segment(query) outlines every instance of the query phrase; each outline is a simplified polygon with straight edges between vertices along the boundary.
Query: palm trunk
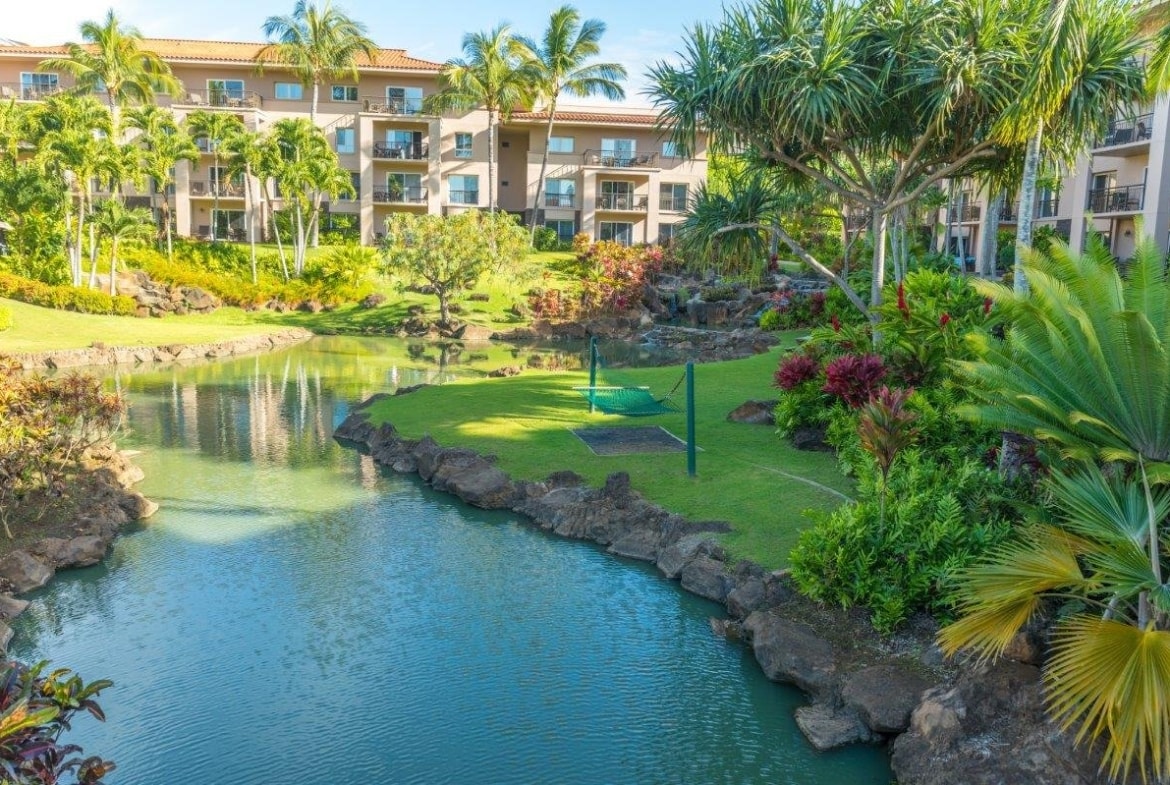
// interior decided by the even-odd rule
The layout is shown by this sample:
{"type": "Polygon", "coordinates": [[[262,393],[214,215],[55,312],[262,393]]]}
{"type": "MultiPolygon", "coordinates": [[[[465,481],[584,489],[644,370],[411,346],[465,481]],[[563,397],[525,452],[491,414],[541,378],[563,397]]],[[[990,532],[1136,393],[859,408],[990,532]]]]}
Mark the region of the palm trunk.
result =
{"type": "Polygon", "coordinates": [[[556,100],[555,93],[549,105],[549,117],[546,129],[546,143],[543,155],[533,203],[530,227],[530,242],[534,244],[539,201],[543,191],[550,152],[550,145],[556,109],[556,100]]]}
{"type": "Polygon", "coordinates": [[[70,267],[71,279],[73,286],[79,286],[81,282],[81,276],[80,259],[73,246],[72,209],[72,193],[70,192],[65,199],[64,216],[65,238],[65,245],[70,267]]]}
{"type": "Polygon", "coordinates": [[[495,165],[496,167],[495,157],[496,111],[491,108],[488,109],[489,117],[488,182],[489,213],[494,213],[496,208],[495,187],[495,165]]]}
{"type": "Polygon", "coordinates": [[[310,122],[316,127],[316,122],[318,110],[319,86],[319,80],[314,80],[312,88],[312,96],[310,116],[310,122]]]}
{"type": "Polygon", "coordinates": [[[296,219],[296,233],[294,245],[294,275],[299,278],[302,274],[303,270],[306,238],[305,237],[303,214],[303,206],[298,202],[295,215],[296,219]]]}
{"type": "Polygon", "coordinates": [[[871,293],[870,308],[876,308],[881,302],[881,294],[884,284],[886,260],[886,248],[888,221],[886,213],[878,208],[873,211],[872,226],[872,231],[874,239],[873,262],[873,277],[871,287],[871,293]]]}
{"type": "Polygon", "coordinates": [[[1013,278],[1013,288],[1016,293],[1026,293],[1028,289],[1027,281],[1022,269],[1023,253],[1032,247],[1033,235],[1033,209],[1036,193],[1040,153],[1044,126],[1041,120],[1037,125],[1035,134],[1028,140],[1023,169],[1020,196],[1020,213],[1017,224],[1013,278]]]}
{"type": "Polygon", "coordinates": [[[96,228],[91,221],[89,226],[90,244],[89,252],[90,256],[90,288],[96,288],[97,284],[98,250],[98,245],[96,233],[96,228]]]}
{"type": "Polygon", "coordinates": [[[111,252],[110,275],[110,292],[111,297],[116,296],[117,292],[116,283],[116,275],[118,239],[116,235],[111,237],[111,252]]]}
{"type": "Polygon", "coordinates": [[[987,213],[984,217],[980,259],[980,275],[987,278],[994,278],[996,274],[996,258],[998,251],[998,236],[1001,214],[1004,208],[1006,195],[1001,188],[989,204],[987,213]]]}
{"type": "Polygon", "coordinates": [[[169,198],[166,192],[166,187],[164,186],[162,197],[163,197],[163,205],[165,229],[166,243],[168,261],[173,262],[173,236],[171,222],[171,212],[169,198]]]}
{"type": "Polygon", "coordinates": [[[248,219],[248,229],[250,249],[250,258],[252,281],[253,285],[258,282],[256,256],[255,218],[256,206],[253,202],[252,195],[250,166],[246,166],[244,182],[248,219]]]}
{"type": "Polygon", "coordinates": [[[219,183],[218,179],[220,170],[218,150],[218,142],[215,143],[215,153],[213,156],[214,167],[217,180],[208,182],[213,191],[213,210],[211,218],[210,234],[212,242],[217,241],[217,222],[219,210],[219,183]]]}

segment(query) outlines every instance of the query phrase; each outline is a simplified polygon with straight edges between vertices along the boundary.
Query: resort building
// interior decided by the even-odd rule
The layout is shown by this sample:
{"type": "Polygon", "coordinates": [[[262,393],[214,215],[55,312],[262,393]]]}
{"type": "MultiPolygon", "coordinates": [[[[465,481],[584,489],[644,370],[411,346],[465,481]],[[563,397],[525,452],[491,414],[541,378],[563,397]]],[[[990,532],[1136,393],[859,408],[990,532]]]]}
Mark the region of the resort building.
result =
{"type": "MultiPolygon", "coordinates": [[[[486,110],[440,116],[424,113],[424,99],[439,89],[440,64],[411,57],[402,49],[381,49],[374,60],[359,59],[357,81],[340,80],[320,86],[317,120],[351,177],[357,196],[327,204],[328,214],[357,216],[363,243],[376,242],[388,215],[397,212],[441,214],[489,206],[488,117],[486,110]]],[[[706,175],[706,149],[699,149],[693,158],[682,158],[657,129],[653,113],[615,105],[607,108],[558,107],[547,170],[536,218],[566,240],[578,233],[627,244],[660,242],[672,237],[689,199],[706,175]]],[[[157,96],[158,105],[170,107],[178,119],[200,109],[234,113],[248,129],[261,131],[282,118],[310,116],[312,93],[280,66],[256,67],[261,43],[147,39],[141,46],[164,59],[184,86],[180,97],[157,96]]],[[[182,162],[176,171],[175,218],[177,234],[203,238],[242,237],[248,211],[262,208],[249,203],[241,179],[216,166],[207,140],[197,140],[204,155],[196,167],[182,162]]],[[[495,190],[499,209],[530,218],[545,146],[547,116],[538,111],[517,111],[498,129],[495,190]]],[[[0,100],[37,101],[73,86],[69,75],[37,68],[44,58],[65,56],[64,46],[0,45],[0,100]]]]}

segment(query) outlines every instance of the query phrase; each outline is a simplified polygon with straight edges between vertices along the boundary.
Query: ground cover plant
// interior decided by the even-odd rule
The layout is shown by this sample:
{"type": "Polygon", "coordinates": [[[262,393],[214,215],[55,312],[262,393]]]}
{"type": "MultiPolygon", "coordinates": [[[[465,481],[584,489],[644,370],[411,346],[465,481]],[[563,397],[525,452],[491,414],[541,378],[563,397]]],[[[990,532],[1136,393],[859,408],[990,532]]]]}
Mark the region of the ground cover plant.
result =
{"type": "MultiPolygon", "coordinates": [[[[681,412],[633,421],[616,415],[589,414],[587,403],[571,387],[587,383],[587,371],[554,374],[530,371],[509,379],[467,380],[379,402],[369,409],[376,422],[391,422],[407,437],[420,437],[427,432],[441,444],[463,446],[498,456],[500,468],[517,478],[542,479],[553,469],[570,469],[599,485],[611,471],[629,471],[633,487],[666,509],[698,519],[729,520],[735,528],[723,541],[734,555],[771,567],[782,567],[804,521],[800,512],[811,507],[828,512],[852,492],[852,481],[841,476],[831,456],[803,454],[786,445],[778,445],[771,428],[728,422],[725,415],[748,398],[768,396],[768,369],[777,363],[774,352],[747,359],[696,367],[698,442],[698,477],[687,478],[685,456],[677,453],[603,457],[595,456],[569,430],[590,425],[659,425],[685,438],[685,414],[681,412]]],[[[665,394],[683,372],[678,365],[658,368],[622,369],[625,380],[665,394]]],[[[784,335],[790,346],[796,334],[784,335]]]]}

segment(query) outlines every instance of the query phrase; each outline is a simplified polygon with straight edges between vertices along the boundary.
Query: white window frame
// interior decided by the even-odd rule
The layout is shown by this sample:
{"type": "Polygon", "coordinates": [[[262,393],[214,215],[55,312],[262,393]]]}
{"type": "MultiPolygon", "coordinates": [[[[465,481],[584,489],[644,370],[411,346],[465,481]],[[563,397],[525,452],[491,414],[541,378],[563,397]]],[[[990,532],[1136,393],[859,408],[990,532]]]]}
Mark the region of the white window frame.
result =
{"type": "Polygon", "coordinates": [[[335,129],[335,151],[340,155],[354,154],[356,150],[356,128],[352,127],[343,127],[335,129]],[[343,135],[348,136],[348,144],[343,147],[342,141],[343,135]]]}
{"type": "Polygon", "coordinates": [[[59,88],[60,78],[58,72],[20,72],[20,94],[22,99],[29,100],[29,96],[38,97],[56,92],[59,88]]]}
{"type": "Polygon", "coordinates": [[[274,86],[274,92],[275,100],[281,100],[296,101],[303,100],[304,96],[304,88],[302,84],[298,82],[276,82],[274,86]],[[282,88],[287,88],[287,95],[281,95],[282,88]]]}
{"type": "Polygon", "coordinates": [[[669,158],[676,158],[681,157],[678,153],[677,143],[669,140],[662,141],[661,150],[661,156],[669,158]]]}
{"type": "Polygon", "coordinates": [[[449,203],[451,204],[475,206],[478,205],[479,197],[479,175],[448,175],[447,182],[449,203]],[[456,201],[451,194],[458,193],[464,194],[473,193],[476,195],[475,201],[456,201]],[[453,178],[461,178],[465,184],[462,188],[454,188],[453,178]],[[475,186],[474,190],[467,188],[465,183],[470,180],[474,180],[475,186]]]}
{"type": "Polygon", "coordinates": [[[634,223],[626,221],[602,221],[598,223],[598,239],[603,240],[608,239],[612,241],[628,247],[634,244],[634,223]],[[611,228],[611,238],[604,238],[607,226],[615,228],[619,226],[628,227],[628,235],[625,242],[621,239],[613,235],[613,229],[611,228]]]}
{"type": "Polygon", "coordinates": [[[331,102],[355,103],[359,100],[358,95],[358,85],[331,85],[330,90],[331,102]],[[337,95],[338,91],[342,91],[342,97],[338,99],[337,95]]]}
{"type": "Polygon", "coordinates": [[[221,91],[227,98],[236,98],[242,101],[246,88],[245,80],[230,78],[215,78],[206,80],[208,99],[209,100],[214,91],[221,91]],[[239,87],[235,88],[228,85],[238,83],[239,87]]]}
{"type": "Polygon", "coordinates": [[[393,106],[399,99],[402,105],[402,111],[398,114],[422,114],[422,104],[424,97],[423,88],[414,86],[389,85],[386,89],[387,106],[393,106]],[[392,91],[400,91],[404,94],[398,99],[392,96],[392,91]]]}
{"type": "Polygon", "coordinates": [[[552,136],[549,140],[548,148],[550,153],[555,154],[573,154],[575,147],[575,141],[574,137],[568,136],[552,136]],[[566,147],[568,149],[559,149],[566,147]],[[565,141],[567,145],[563,144],[565,141]]]}
{"type": "Polygon", "coordinates": [[[455,132],[454,154],[455,158],[468,159],[473,157],[474,135],[469,132],[455,132]],[[464,146],[459,145],[461,140],[466,140],[467,144],[464,146]]]}

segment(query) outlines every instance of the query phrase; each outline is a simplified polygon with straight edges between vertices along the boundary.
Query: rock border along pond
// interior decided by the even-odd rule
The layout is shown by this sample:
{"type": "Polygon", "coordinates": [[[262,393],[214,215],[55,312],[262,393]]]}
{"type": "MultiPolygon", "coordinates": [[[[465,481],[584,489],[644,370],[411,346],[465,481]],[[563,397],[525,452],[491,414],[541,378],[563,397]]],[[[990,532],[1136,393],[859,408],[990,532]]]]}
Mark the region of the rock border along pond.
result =
{"type": "Polygon", "coordinates": [[[893,769],[901,785],[1007,784],[1018,785],[1090,785],[1101,782],[1098,757],[1091,748],[1077,746],[1044,717],[1039,665],[1043,648],[1033,632],[1022,636],[1006,657],[992,664],[946,663],[933,641],[935,626],[921,618],[912,631],[886,640],[877,635],[862,614],[821,607],[800,596],[785,571],[768,571],[749,561],[734,562],[712,535],[731,529],[725,521],[691,521],[648,502],[631,488],[627,473],[612,473],[602,488],[589,487],[575,472],[555,472],[542,481],[515,481],[495,465],[495,459],[464,448],[439,446],[431,437],[403,438],[390,422],[376,427],[368,421],[367,407],[388,395],[382,392],[359,404],[333,434],[336,439],[365,447],[376,462],[400,473],[414,473],[431,486],[478,508],[515,511],[540,528],[564,537],[598,542],[615,555],[653,563],[666,578],[680,581],[682,588],[725,606],[729,619],[711,619],[713,632],[746,641],[769,679],[798,686],[812,702],[796,710],[796,722],[815,749],[825,750],[856,742],[889,742],[893,769]]]}

